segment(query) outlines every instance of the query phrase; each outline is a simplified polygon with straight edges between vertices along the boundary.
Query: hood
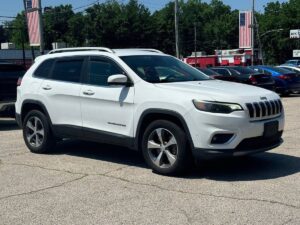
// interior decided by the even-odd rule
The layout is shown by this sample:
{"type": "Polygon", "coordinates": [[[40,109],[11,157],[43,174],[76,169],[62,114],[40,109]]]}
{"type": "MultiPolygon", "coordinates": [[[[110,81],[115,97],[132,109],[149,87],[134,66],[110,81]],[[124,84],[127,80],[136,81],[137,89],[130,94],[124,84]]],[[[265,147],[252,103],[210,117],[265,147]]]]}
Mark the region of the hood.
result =
{"type": "Polygon", "coordinates": [[[277,94],[271,91],[261,88],[249,85],[239,83],[223,81],[219,80],[209,80],[205,81],[180,82],[172,83],[168,83],[154,84],[160,88],[176,90],[186,94],[191,94],[199,96],[203,100],[211,100],[224,102],[243,101],[251,101],[249,102],[257,101],[261,101],[261,98],[274,99],[279,98],[277,94]]]}

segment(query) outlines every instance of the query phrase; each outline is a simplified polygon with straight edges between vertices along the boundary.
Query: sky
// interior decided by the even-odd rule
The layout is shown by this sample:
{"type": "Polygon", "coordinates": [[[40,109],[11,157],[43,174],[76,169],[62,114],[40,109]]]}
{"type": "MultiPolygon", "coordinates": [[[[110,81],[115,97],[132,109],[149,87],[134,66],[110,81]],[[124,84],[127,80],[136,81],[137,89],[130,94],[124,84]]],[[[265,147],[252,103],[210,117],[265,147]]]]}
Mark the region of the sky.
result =
{"type": "MultiPolygon", "coordinates": [[[[0,11],[0,16],[14,16],[23,9],[23,0],[10,0],[1,4],[0,11]]],[[[42,0],[42,7],[49,6],[54,6],[62,4],[72,4],[74,8],[84,6],[95,2],[95,0],[42,0]]],[[[244,10],[251,9],[252,0],[223,0],[224,3],[231,6],[233,10],[234,9],[244,10]]],[[[146,6],[152,11],[162,8],[162,7],[171,0],[138,0],[146,6]]],[[[263,11],[263,6],[270,2],[276,2],[269,0],[256,0],[256,11],[263,11]]],[[[120,0],[118,1],[126,3],[128,0],[120,0]]],[[[281,2],[285,2],[288,0],[278,0],[281,2]]],[[[210,2],[210,0],[202,0],[205,2],[210,2]]],[[[106,1],[104,0],[100,0],[100,3],[106,1]]],[[[3,18],[0,18],[0,22],[4,20],[3,18]]],[[[2,2],[5,0],[1,0],[2,2]]]]}

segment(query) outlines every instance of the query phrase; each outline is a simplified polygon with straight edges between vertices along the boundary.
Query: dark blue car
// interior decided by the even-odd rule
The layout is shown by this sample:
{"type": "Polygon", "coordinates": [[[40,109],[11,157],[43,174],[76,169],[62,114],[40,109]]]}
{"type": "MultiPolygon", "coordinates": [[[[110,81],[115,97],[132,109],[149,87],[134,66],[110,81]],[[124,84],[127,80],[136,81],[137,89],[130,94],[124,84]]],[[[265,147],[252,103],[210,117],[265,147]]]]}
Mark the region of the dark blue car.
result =
{"type": "Polygon", "coordinates": [[[300,91],[300,78],[299,74],[283,68],[274,67],[270,66],[266,66],[260,65],[261,66],[257,66],[249,67],[261,73],[272,75],[272,76],[276,83],[276,92],[281,94],[287,96],[291,93],[296,93],[300,91]]]}

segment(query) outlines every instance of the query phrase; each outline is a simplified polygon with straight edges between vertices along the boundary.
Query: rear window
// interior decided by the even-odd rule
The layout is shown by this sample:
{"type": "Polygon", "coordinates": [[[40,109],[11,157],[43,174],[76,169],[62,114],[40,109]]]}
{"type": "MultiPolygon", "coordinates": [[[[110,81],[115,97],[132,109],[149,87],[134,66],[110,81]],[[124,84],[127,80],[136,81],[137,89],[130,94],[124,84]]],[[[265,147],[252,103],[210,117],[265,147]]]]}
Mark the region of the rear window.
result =
{"type": "Polygon", "coordinates": [[[73,58],[75,59],[57,60],[55,63],[51,78],[55,80],[79,83],[80,81],[81,73],[84,60],[83,58],[73,58]]]}
{"type": "Polygon", "coordinates": [[[218,73],[214,71],[206,68],[199,68],[199,70],[207,75],[212,76],[212,75],[216,75],[218,73]]]}
{"type": "Polygon", "coordinates": [[[241,75],[247,74],[245,75],[250,74],[254,74],[258,72],[256,71],[246,67],[233,67],[235,68],[230,68],[235,71],[240,75],[243,74],[241,75]]]}
{"type": "Polygon", "coordinates": [[[287,69],[283,68],[273,67],[274,68],[270,67],[269,69],[279,73],[282,74],[288,74],[295,73],[287,69]]]}
{"type": "Polygon", "coordinates": [[[36,77],[41,78],[48,78],[54,62],[54,59],[49,59],[51,60],[47,60],[42,63],[41,64],[35,71],[33,75],[36,77]]]}

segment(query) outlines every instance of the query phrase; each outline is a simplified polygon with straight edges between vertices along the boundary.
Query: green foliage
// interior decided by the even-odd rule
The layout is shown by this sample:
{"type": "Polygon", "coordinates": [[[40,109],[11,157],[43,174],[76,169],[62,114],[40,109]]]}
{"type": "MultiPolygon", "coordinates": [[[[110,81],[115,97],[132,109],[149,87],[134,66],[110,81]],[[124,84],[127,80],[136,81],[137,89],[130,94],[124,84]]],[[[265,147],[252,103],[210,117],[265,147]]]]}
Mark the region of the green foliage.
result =
{"type": "MultiPolygon", "coordinates": [[[[130,0],[125,4],[117,0],[109,0],[104,3],[94,5],[79,13],[74,12],[71,5],[64,5],[48,8],[43,17],[46,49],[51,49],[51,42],[65,42],[70,46],[106,46],[111,48],[144,47],[156,48],[170,54],[175,54],[174,9],[174,1],[170,1],[165,7],[153,13],[137,0],[130,0]]],[[[196,46],[198,51],[205,51],[209,54],[213,53],[215,49],[227,49],[238,48],[238,11],[232,9],[220,0],[213,0],[209,3],[199,0],[180,0],[179,4],[180,8],[179,13],[180,51],[183,56],[190,55],[194,48],[194,28],[198,29],[196,46]]],[[[300,29],[300,0],[291,0],[285,3],[273,2],[268,3],[263,14],[257,13],[260,34],[275,29],[285,29],[281,32],[273,32],[263,36],[262,41],[267,62],[273,64],[282,62],[292,57],[292,50],[300,46],[298,41],[289,39],[289,29],[300,29]]],[[[10,40],[20,46],[23,40],[28,41],[24,24],[25,18],[22,12],[10,25],[16,29],[3,33],[0,26],[0,40],[10,40]]]]}

